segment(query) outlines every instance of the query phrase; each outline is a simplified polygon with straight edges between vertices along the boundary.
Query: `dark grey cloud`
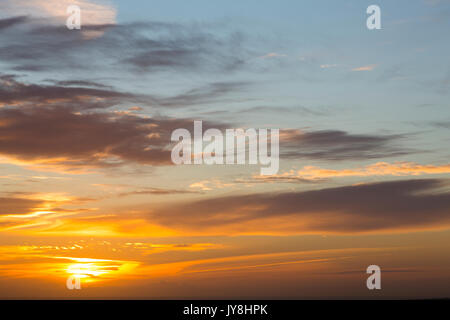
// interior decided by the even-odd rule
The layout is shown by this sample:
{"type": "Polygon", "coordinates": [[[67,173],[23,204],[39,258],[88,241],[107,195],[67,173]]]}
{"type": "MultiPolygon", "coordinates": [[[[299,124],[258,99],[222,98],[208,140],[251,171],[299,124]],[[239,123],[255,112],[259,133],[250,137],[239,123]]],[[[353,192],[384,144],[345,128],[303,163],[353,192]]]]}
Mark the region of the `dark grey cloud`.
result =
{"type": "Polygon", "coordinates": [[[405,155],[417,152],[417,150],[407,149],[399,145],[402,139],[408,136],[399,134],[393,135],[382,135],[354,134],[339,130],[302,131],[298,130],[283,130],[280,139],[280,152],[282,157],[294,159],[302,158],[330,160],[356,160],[381,158],[405,155]]]}
{"type": "Polygon", "coordinates": [[[166,39],[143,39],[139,40],[135,48],[135,52],[132,57],[122,60],[129,63],[138,71],[162,70],[168,68],[184,71],[195,70],[203,71],[207,70],[226,71],[232,71],[244,65],[245,61],[242,45],[243,37],[240,33],[233,33],[225,38],[218,38],[209,33],[193,29],[188,32],[179,30],[168,35],[166,39]]]}
{"type": "MultiPolygon", "coordinates": [[[[0,154],[15,159],[48,166],[61,167],[67,170],[83,168],[112,167],[128,164],[167,165],[171,164],[171,143],[170,136],[173,130],[180,128],[193,129],[193,119],[146,118],[135,116],[126,112],[104,111],[113,106],[120,106],[126,103],[140,103],[147,106],[166,107],[186,106],[207,101],[212,101],[219,96],[233,90],[236,84],[218,83],[173,97],[164,97],[142,96],[120,92],[96,82],[85,80],[56,81],[48,80],[51,84],[37,84],[20,82],[16,75],[0,75],[0,154]]],[[[225,124],[204,122],[204,128],[226,128],[225,124]]],[[[151,190],[155,194],[161,190],[151,190]]]]}
{"type": "MultiPolygon", "coordinates": [[[[136,163],[152,165],[164,165],[171,164],[171,133],[178,128],[184,128],[191,130],[193,126],[193,119],[144,118],[124,113],[108,112],[81,112],[77,108],[54,106],[42,106],[38,108],[33,106],[7,107],[0,108],[0,154],[21,160],[71,168],[84,167],[108,167],[117,166],[128,163],[136,163]]],[[[204,123],[205,128],[221,128],[225,125],[218,123],[204,123]]]]}
{"type": "Polygon", "coordinates": [[[21,82],[16,75],[8,74],[0,74],[0,105],[24,105],[43,106],[55,105],[81,109],[107,108],[126,103],[138,104],[159,110],[166,108],[178,108],[195,106],[219,101],[223,102],[230,99],[229,95],[244,89],[249,84],[241,82],[222,82],[212,83],[172,96],[163,97],[158,95],[146,94],[136,94],[118,91],[112,87],[101,83],[87,80],[70,80],[62,81],[48,80],[43,84],[38,84],[21,82]]]}
{"type": "Polygon", "coordinates": [[[222,226],[238,225],[254,226],[255,231],[270,231],[274,229],[295,232],[364,232],[390,229],[397,230],[405,228],[441,227],[450,223],[450,194],[448,190],[448,184],[447,180],[430,179],[428,180],[406,180],[347,186],[310,191],[298,192],[263,193],[238,196],[228,196],[186,203],[180,205],[153,211],[148,218],[161,224],[174,227],[191,229],[218,228],[222,226]],[[287,223],[278,226],[273,222],[268,224],[260,223],[273,218],[280,218],[287,223]]]}
{"type": "Polygon", "coordinates": [[[438,122],[434,122],[431,124],[435,127],[439,128],[450,129],[450,121],[436,121],[438,122]]]}
{"type": "Polygon", "coordinates": [[[99,83],[93,81],[81,80],[72,80],[62,81],[48,80],[51,82],[60,86],[75,86],[88,87],[92,87],[103,88],[112,89],[112,86],[110,86],[99,83]]]}
{"type": "MultiPolygon", "coordinates": [[[[121,92],[97,82],[85,80],[49,81],[53,84],[37,84],[20,82],[16,75],[0,75],[0,105],[9,107],[0,110],[0,114],[5,122],[0,128],[6,134],[9,129],[11,137],[16,133],[33,138],[41,137],[44,141],[55,139],[51,135],[59,136],[65,148],[65,143],[75,143],[78,147],[73,149],[83,152],[81,141],[72,141],[76,131],[84,125],[77,123],[86,118],[86,129],[77,136],[86,138],[86,150],[96,150],[97,155],[105,151],[99,146],[89,148],[90,143],[98,142],[97,138],[102,136],[94,126],[106,130],[112,140],[105,139],[107,146],[120,137],[111,132],[124,131],[123,140],[114,146],[112,154],[130,160],[147,163],[148,159],[154,159],[156,164],[164,162],[169,158],[167,150],[158,149],[166,147],[170,139],[168,131],[135,130],[139,127],[143,127],[143,123],[150,124],[152,120],[122,114],[107,112],[93,113],[92,110],[104,110],[111,107],[120,107],[132,104],[138,104],[156,109],[190,107],[230,99],[233,92],[243,90],[248,83],[233,82],[225,83],[217,82],[170,97],[163,97],[151,95],[137,95],[125,92],[121,92]],[[162,142],[157,149],[149,149],[149,141],[144,136],[151,133],[160,137],[162,142]],[[54,130],[49,137],[38,133],[34,137],[32,130],[39,130],[45,126],[45,131],[54,130]],[[29,123],[28,127],[20,126],[29,123]],[[128,130],[121,126],[129,126],[128,130]],[[148,150],[143,154],[142,149],[148,150]],[[64,128],[64,121],[68,122],[64,128]]],[[[415,151],[403,148],[397,145],[406,136],[400,135],[359,135],[335,130],[317,131],[282,130],[280,151],[282,157],[292,159],[304,158],[329,160],[366,159],[380,158],[408,154],[415,151]]],[[[5,153],[16,154],[19,158],[27,153],[23,148],[21,152],[14,151],[26,142],[1,140],[0,145],[5,153]]],[[[180,126],[171,129],[192,127],[192,122],[183,119],[178,122],[180,126]]],[[[47,150],[50,145],[39,148],[29,147],[29,152],[38,156],[37,149],[47,150]]],[[[67,156],[56,143],[53,156],[62,155],[67,156]]],[[[90,161],[95,165],[98,159],[83,157],[86,163],[90,161]]],[[[224,123],[216,123],[216,128],[225,128],[224,123]]],[[[163,121],[165,125],[177,120],[163,121]]],[[[41,142],[33,144],[37,147],[41,142]]]]}
{"type": "Polygon", "coordinates": [[[0,28],[8,28],[8,33],[0,33],[0,59],[5,63],[9,63],[11,70],[36,71],[53,71],[69,69],[84,70],[91,70],[95,68],[96,72],[103,72],[112,66],[115,70],[141,72],[156,71],[184,71],[207,72],[213,71],[226,72],[235,70],[243,66],[249,54],[243,45],[244,39],[243,35],[237,32],[230,32],[226,35],[221,31],[222,36],[211,34],[210,29],[200,25],[156,22],[123,24],[124,25],[84,25],[82,30],[69,30],[65,26],[45,25],[45,21],[23,17],[15,17],[8,19],[0,20],[0,28]],[[11,28],[18,23],[25,25],[20,28],[11,28]]]}
{"type": "Polygon", "coordinates": [[[27,16],[18,16],[16,17],[7,18],[3,19],[0,19],[0,30],[3,30],[11,27],[15,25],[24,23],[29,20],[27,16]]]}
{"type": "Polygon", "coordinates": [[[25,83],[18,81],[16,76],[12,75],[0,75],[0,105],[25,105],[32,104],[33,106],[58,104],[60,106],[68,105],[71,107],[77,107],[81,109],[97,108],[102,107],[102,108],[112,106],[126,100],[134,102],[141,101],[135,96],[128,93],[124,93],[104,88],[98,88],[101,85],[96,85],[97,88],[89,88],[85,81],[78,81],[60,82],[60,85],[50,85],[25,83]],[[66,86],[78,84],[78,86],[66,86]]]}
{"type": "Polygon", "coordinates": [[[450,91],[450,68],[446,73],[444,77],[439,81],[439,87],[438,92],[441,94],[448,94],[450,91]]]}
{"type": "Polygon", "coordinates": [[[183,93],[176,95],[172,97],[160,98],[153,97],[151,101],[159,106],[174,108],[178,107],[195,106],[216,102],[219,97],[221,102],[225,102],[223,97],[229,94],[241,91],[250,84],[243,82],[217,82],[199,88],[195,88],[183,93]]]}
{"type": "Polygon", "coordinates": [[[324,116],[330,114],[329,110],[325,111],[320,109],[315,109],[302,106],[288,107],[265,106],[257,106],[239,111],[242,112],[248,112],[267,113],[265,112],[271,113],[294,114],[299,114],[303,116],[324,116]]]}

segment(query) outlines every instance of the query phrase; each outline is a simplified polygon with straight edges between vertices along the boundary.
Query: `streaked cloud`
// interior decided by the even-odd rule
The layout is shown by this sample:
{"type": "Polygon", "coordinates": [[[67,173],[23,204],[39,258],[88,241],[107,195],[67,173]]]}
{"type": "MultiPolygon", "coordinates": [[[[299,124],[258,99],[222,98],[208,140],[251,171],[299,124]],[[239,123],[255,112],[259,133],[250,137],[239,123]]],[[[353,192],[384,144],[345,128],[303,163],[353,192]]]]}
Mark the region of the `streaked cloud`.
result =
{"type": "Polygon", "coordinates": [[[3,14],[6,13],[10,15],[28,15],[37,18],[53,18],[61,23],[61,21],[65,21],[68,16],[66,10],[71,5],[76,5],[80,7],[82,11],[82,23],[88,25],[114,24],[116,20],[117,11],[110,1],[106,0],[48,0],[44,1],[36,0],[4,0],[0,6],[3,14]]]}
{"type": "MultiPolygon", "coordinates": [[[[116,167],[129,162],[153,165],[172,165],[170,154],[170,136],[173,130],[180,128],[192,128],[193,119],[155,119],[126,114],[118,114],[113,112],[81,113],[71,108],[64,108],[53,106],[38,108],[23,106],[19,108],[0,108],[1,121],[0,126],[0,133],[3,137],[0,141],[0,162],[51,170],[70,172],[75,172],[86,169],[116,167]]],[[[224,125],[209,123],[208,127],[221,127],[224,125]]]]}
{"type": "Polygon", "coordinates": [[[10,18],[0,19],[0,30],[6,29],[15,25],[25,23],[28,19],[28,17],[26,16],[16,16],[10,18]]]}
{"type": "Polygon", "coordinates": [[[373,65],[369,65],[353,68],[352,71],[357,71],[355,72],[362,71],[370,71],[374,70],[374,69],[377,65],[375,64],[371,64],[373,65]]]}
{"type": "Polygon", "coordinates": [[[215,189],[219,189],[231,187],[235,185],[234,183],[230,182],[224,182],[218,179],[211,179],[209,180],[204,180],[195,182],[189,185],[190,188],[195,189],[199,189],[203,191],[210,191],[215,189]]]}
{"type": "Polygon", "coordinates": [[[339,66],[338,64],[323,64],[321,65],[320,66],[321,69],[335,68],[339,66]]]}
{"type": "Polygon", "coordinates": [[[261,58],[263,59],[276,58],[286,57],[288,55],[274,52],[270,52],[272,53],[269,53],[260,57],[261,58]]]}
{"type": "Polygon", "coordinates": [[[373,134],[355,134],[339,130],[329,130],[309,131],[294,129],[286,129],[280,131],[280,152],[282,157],[294,159],[299,158],[335,160],[350,160],[371,159],[404,155],[417,152],[417,150],[412,150],[401,146],[401,141],[407,137],[407,135],[395,134],[390,135],[386,134],[379,135],[373,134]]]}
{"type": "Polygon", "coordinates": [[[387,176],[415,176],[433,174],[446,174],[450,173],[450,164],[438,165],[423,165],[411,162],[397,162],[393,163],[381,162],[377,163],[360,168],[346,169],[328,169],[312,166],[306,166],[299,170],[291,170],[277,175],[269,176],[254,176],[253,179],[269,182],[303,182],[314,181],[332,178],[353,177],[387,176]]]}
{"type": "Polygon", "coordinates": [[[43,106],[47,107],[54,105],[61,107],[65,105],[75,109],[84,109],[107,108],[125,101],[139,101],[137,97],[129,93],[124,93],[112,90],[104,87],[100,88],[101,84],[85,81],[79,81],[59,82],[59,85],[53,85],[26,83],[18,81],[17,77],[13,75],[0,74],[0,106],[22,106],[31,105],[36,107],[43,106]]]}
{"type": "Polygon", "coordinates": [[[261,193],[213,198],[155,210],[148,215],[150,220],[171,228],[215,233],[225,232],[227,234],[291,234],[314,233],[350,233],[413,230],[440,228],[450,225],[450,195],[445,188],[449,183],[445,180],[429,179],[427,180],[405,180],[355,185],[300,192],[261,193]]]}
{"type": "Polygon", "coordinates": [[[81,70],[90,70],[94,65],[99,74],[108,74],[111,65],[127,74],[144,74],[149,71],[158,72],[212,72],[230,73],[243,68],[250,56],[249,49],[245,47],[245,39],[240,32],[233,32],[220,36],[213,35],[195,24],[188,25],[176,23],[146,22],[125,24],[117,24],[108,18],[92,18],[97,24],[86,24],[82,17],[83,25],[81,31],[67,29],[64,21],[53,24],[47,20],[27,18],[18,12],[15,17],[10,17],[0,20],[0,25],[6,31],[1,34],[1,48],[0,57],[9,70],[35,72],[76,69],[81,70]],[[21,43],[15,42],[16,38],[21,38],[21,43]]]}

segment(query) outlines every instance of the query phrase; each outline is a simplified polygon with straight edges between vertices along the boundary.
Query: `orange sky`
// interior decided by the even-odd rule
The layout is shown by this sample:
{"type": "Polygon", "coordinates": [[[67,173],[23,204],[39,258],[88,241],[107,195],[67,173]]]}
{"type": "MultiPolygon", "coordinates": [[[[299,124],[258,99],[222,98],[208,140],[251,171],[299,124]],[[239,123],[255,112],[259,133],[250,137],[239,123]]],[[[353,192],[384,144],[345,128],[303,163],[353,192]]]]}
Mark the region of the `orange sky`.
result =
{"type": "Polygon", "coordinates": [[[124,0],[30,1],[3,0],[0,6],[0,293],[0,298],[417,298],[450,297],[450,212],[449,113],[448,32],[442,32],[441,1],[424,1],[407,14],[418,15],[420,25],[404,20],[402,7],[386,3],[386,33],[370,34],[352,13],[366,14],[359,1],[348,1],[348,11],[338,7],[329,10],[343,22],[331,32],[325,27],[331,22],[315,3],[302,10],[266,3],[255,12],[250,2],[237,5],[225,1],[207,10],[180,9],[176,13],[161,0],[149,17],[142,16],[149,3],[141,0],[141,11],[124,0]],[[205,128],[264,128],[280,130],[280,170],[274,175],[260,175],[259,165],[176,165],[171,161],[172,131],[182,128],[192,131],[195,120],[202,120],[205,128]],[[84,25],[81,31],[65,29],[66,5],[81,5],[84,25]],[[366,269],[370,264],[382,267],[382,290],[368,291],[366,269]],[[81,289],[68,290],[65,283],[70,276],[81,280],[81,289]],[[307,30],[297,23],[307,20],[313,25],[307,30]],[[402,28],[409,24],[416,32],[402,28]]]}

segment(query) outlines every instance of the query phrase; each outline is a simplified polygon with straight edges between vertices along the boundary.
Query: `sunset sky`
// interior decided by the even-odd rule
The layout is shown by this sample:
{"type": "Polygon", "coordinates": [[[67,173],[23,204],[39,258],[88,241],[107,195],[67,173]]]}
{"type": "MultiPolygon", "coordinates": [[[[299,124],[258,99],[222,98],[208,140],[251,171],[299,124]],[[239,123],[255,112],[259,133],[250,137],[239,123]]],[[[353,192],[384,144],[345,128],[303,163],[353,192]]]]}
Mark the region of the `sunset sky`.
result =
{"type": "Polygon", "coordinates": [[[450,0],[395,0],[244,1],[178,0],[0,0],[0,298],[423,298],[450,297],[450,0]],[[260,165],[174,165],[171,160],[171,133],[180,127],[193,131],[194,120],[202,120],[205,128],[280,128],[280,169],[276,175],[260,175],[260,165]],[[378,264],[382,275],[382,290],[366,289],[366,267],[378,264]],[[81,8],[82,30],[68,30],[66,7],[75,4],[81,8]],[[368,30],[366,8],[374,3],[380,6],[382,30],[368,30]],[[65,281],[70,275],[81,279],[82,290],[67,290],[65,281]]]}

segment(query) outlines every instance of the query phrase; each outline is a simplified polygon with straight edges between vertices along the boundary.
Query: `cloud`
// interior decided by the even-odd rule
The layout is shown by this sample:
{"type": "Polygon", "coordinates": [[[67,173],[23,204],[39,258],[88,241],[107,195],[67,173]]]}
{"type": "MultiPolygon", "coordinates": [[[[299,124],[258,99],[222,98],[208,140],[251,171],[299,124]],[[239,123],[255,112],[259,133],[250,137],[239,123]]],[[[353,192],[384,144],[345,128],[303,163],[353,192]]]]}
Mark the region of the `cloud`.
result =
{"type": "MultiPolygon", "coordinates": [[[[438,165],[423,165],[411,162],[396,162],[392,164],[384,162],[379,162],[377,163],[360,168],[348,169],[328,169],[312,166],[306,166],[299,170],[292,170],[277,175],[269,176],[254,176],[252,180],[262,182],[302,182],[321,181],[330,178],[353,177],[387,176],[415,176],[429,174],[446,174],[450,173],[450,164],[438,165]]],[[[249,179],[246,183],[252,183],[249,179]]]]}
{"type": "Polygon", "coordinates": [[[290,107],[276,106],[257,106],[248,108],[241,110],[235,112],[240,114],[249,112],[256,113],[262,113],[283,114],[283,116],[288,113],[299,114],[303,116],[324,116],[329,114],[329,110],[325,110],[322,108],[310,108],[302,106],[295,106],[290,107]]]}
{"type": "Polygon", "coordinates": [[[190,194],[199,193],[201,192],[191,190],[181,189],[158,188],[152,187],[140,187],[131,185],[123,184],[101,184],[97,183],[91,185],[106,191],[109,195],[102,197],[97,198],[102,199],[112,197],[123,197],[141,195],[163,195],[186,194],[190,194]]]}
{"type": "MultiPolygon", "coordinates": [[[[117,91],[100,83],[84,80],[55,81],[47,80],[50,84],[37,84],[20,82],[15,75],[0,75],[0,143],[0,161],[8,163],[50,170],[79,172],[95,168],[117,167],[129,163],[135,163],[153,165],[165,165],[172,164],[170,156],[171,132],[178,128],[192,128],[193,119],[176,119],[140,117],[132,113],[143,108],[136,106],[127,111],[110,110],[111,107],[120,107],[130,103],[137,103],[152,107],[185,107],[223,99],[223,96],[244,86],[240,83],[214,83],[171,97],[142,96],[117,91]]],[[[205,128],[226,128],[224,123],[205,123],[205,128]]]]}
{"type": "Polygon", "coordinates": [[[436,121],[438,122],[433,122],[432,125],[438,128],[450,129],[450,121],[436,121]]]}
{"type": "Polygon", "coordinates": [[[362,71],[372,71],[377,65],[375,64],[371,64],[373,65],[369,65],[353,68],[352,71],[357,71],[355,72],[362,71]]]}
{"type": "Polygon", "coordinates": [[[18,109],[8,108],[1,108],[0,115],[2,121],[0,127],[0,155],[8,158],[8,162],[20,164],[25,164],[60,169],[67,169],[105,167],[117,166],[127,160],[150,164],[170,164],[170,151],[163,148],[169,142],[171,129],[179,127],[181,121],[160,121],[110,113],[94,113],[80,114],[65,108],[28,108],[22,107],[18,109]]]}
{"type": "MultiPolygon", "coordinates": [[[[115,167],[130,163],[135,163],[151,165],[171,165],[171,133],[178,128],[193,128],[193,119],[173,119],[141,117],[126,113],[108,112],[87,112],[74,108],[52,105],[37,107],[33,106],[9,107],[0,108],[0,158],[4,157],[3,162],[59,171],[78,171],[83,169],[115,167]]],[[[214,123],[204,123],[205,127],[223,128],[224,124],[214,123]]]]}
{"type": "Polygon", "coordinates": [[[80,198],[69,196],[64,193],[44,193],[22,192],[6,192],[0,198],[0,229],[3,231],[41,227],[45,225],[50,225],[52,220],[57,224],[63,216],[71,215],[93,210],[83,208],[79,209],[69,208],[65,207],[68,205],[72,206],[82,204],[93,199],[87,198],[80,198]]]}
{"type": "Polygon", "coordinates": [[[103,108],[112,106],[126,100],[137,102],[138,98],[128,93],[123,93],[106,88],[100,84],[86,81],[62,81],[57,85],[47,85],[23,83],[18,81],[16,76],[12,75],[0,75],[0,106],[10,105],[14,106],[23,105],[31,105],[35,107],[56,105],[61,106],[69,106],[73,108],[87,109],[94,108],[103,108]],[[88,88],[90,86],[97,88],[88,88]],[[75,87],[70,85],[77,85],[75,87]]]}
{"type": "MultiPolygon", "coordinates": [[[[161,107],[166,108],[176,108],[189,107],[209,103],[229,101],[228,95],[242,90],[249,84],[241,82],[222,82],[212,83],[172,96],[160,96],[148,94],[144,95],[118,91],[112,87],[101,83],[85,80],[69,80],[65,81],[45,80],[53,84],[37,84],[22,82],[18,81],[18,76],[10,74],[0,74],[0,106],[23,106],[46,107],[52,106],[67,107],[78,110],[97,109],[105,109],[114,106],[118,106],[127,103],[139,104],[159,110],[161,107]]],[[[141,110],[139,106],[134,106],[130,111],[137,111],[141,110]]]]}
{"type": "Polygon", "coordinates": [[[26,16],[19,16],[15,17],[2,19],[0,19],[0,30],[3,30],[11,27],[18,24],[25,23],[28,19],[28,17],[26,16]]]}
{"type": "Polygon", "coordinates": [[[132,196],[137,195],[166,195],[181,194],[185,194],[200,193],[196,191],[186,190],[174,189],[152,188],[143,188],[141,189],[135,190],[128,192],[124,192],[117,195],[120,197],[132,196]]]}
{"type": "Polygon", "coordinates": [[[6,232],[12,231],[19,232],[23,232],[49,229],[54,228],[60,225],[71,216],[86,214],[96,210],[96,208],[86,208],[85,204],[96,199],[88,198],[82,198],[68,195],[65,193],[44,193],[22,192],[10,192],[3,195],[0,199],[0,230],[6,232]]]}
{"type": "Polygon", "coordinates": [[[324,64],[320,65],[320,68],[325,69],[330,68],[334,68],[340,66],[337,64],[324,64]]]}
{"type": "Polygon", "coordinates": [[[67,8],[72,5],[80,6],[82,18],[82,23],[88,25],[114,24],[116,20],[117,11],[112,5],[110,1],[104,0],[48,0],[44,1],[36,0],[3,0],[0,6],[3,14],[16,15],[28,15],[34,18],[48,18],[53,18],[56,23],[64,23],[68,16],[67,12],[67,8]]]}
{"type": "Polygon", "coordinates": [[[441,94],[446,94],[449,92],[450,88],[450,70],[448,70],[444,76],[438,83],[439,88],[438,91],[441,94]]]}
{"type": "MultiPolygon", "coordinates": [[[[175,108],[177,107],[198,106],[198,105],[216,102],[218,98],[233,92],[238,92],[244,89],[249,84],[244,82],[216,82],[197,88],[192,89],[180,94],[170,97],[163,98],[153,97],[152,102],[158,106],[175,108]]],[[[222,99],[221,102],[225,102],[222,99]]]]}
{"type": "MultiPolygon", "coordinates": [[[[173,96],[165,97],[150,95],[136,95],[125,92],[121,92],[100,83],[86,80],[73,80],[61,81],[47,80],[47,84],[21,83],[15,75],[0,75],[0,132],[6,137],[0,141],[0,154],[11,163],[52,168],[67,169],[109,167],[119,166],[128,162],[153,165],[162,164],[170,164],[170,133],[177,128],[192,128],[192,119],[155,119],[140,117],[132,113],[139,107],[124,111],[107,109],[139,104],[153,108],[173,108],[188,107],[230,99],[226,96],[243,89],[247,84],[238,82],[214,83],[173,96]]],[[[405,136],[401,135],[374,135],[352,134],[338,130],[310,131],[287,129],[281,131],[281,157],[295,159],[303,158],[333,160],[367,159],[408,154],[415,152],[395,145],[405,136]]],[[[205,124],[206,127],[225,128],[230,125],[223,123],[205,124]]]]}
{"type": "Polygon", "coordinates": [[[9,215],[20,215],[29,213],[34,210],[36,210],[44,204],[44,201],[40,200],[32,199],[27,199],[15,197],[0,197],[0,216],[9,215]]]}
{"type": "Polygon", "coordinates": [[[234,183],[226,183],[221,181],[217,179],[213,179],[209,180],[204,180],[196,182],[193,183],[189,185],[190,188],[197,189],[204,191],[210,191],[214,189],[220,189],[234,186],[234,183]]]}
{"type": "Polygon", "coordinates": [[[270,53],[269,53],[260,57],[261,58],[263,59],[276,58],[286,57],[287,56],[286,54],[282,54],[274,52],[270,53]]]}
{"type": "Polygon", "coordinates": [[[64,23],[51,24],[48,20],[35,18],[25,19],[21,15],[1,21],[8,27],[1,35],[0,57],[10,70],[31,71],[37,72],[69,69],[76,70],[91,70],[94,66],[98,73],[108,73],[113,65],[115,70],[142,74],[149,71],[184,72],[231,72],[237,70],[243,66],[249,54],[243,46],[245,38],[238,32],[232,32],[228,34],[214,35],[198,25],[153,22],[122,24],[116,24],[108,19],[94,19],[97,23],[83,25],[81,31],[68,29],[64,23]],[[21,28],[13,27],[21,23],[21,28]],[[17,42],[18,37],[21,41],[17,42]]]}
{"type": "Polygon", "coordinates": [[[102,84],[91,81],[83,80],[74,80],[60,81],[48,80],[60,86],[65,86],[63,87],[72,86],[90,87],[105,88],[112,89],[112,87],[107,85],[102,84]]]}
{"type": "Polygon", "coordinates": [[[280,152],[282,157],[295,159],[302,158],[332,160],[352,160],[369,159],[396,156],[412,153],[416,151],[400,147],[395,144],[407,136],[403,135],[383,135],[353,134],[343,131],[335,130],[304,131],[293,129],[280,130],[280,152]]]}
{"type": "Polygon", "coordinates": [[[347,186],[310,191],[296,192],[264,193],[236,196],[221,197],[185,203],[152,211],[147,218],[167,227],[185,230],[206,231],[213,233],[274,234],[331,233],[345,233],[414,230],[444,227],[450,225],[450,193],[444,187],[449,185],[446,180],[430,179],[426,180],[406,180],[347,186]]]}
{"type": "Polygon", "coordinates": [[[175,69],[179,71],[219,71],[223,72],[228,71],[233,71],[241,67],[245,64],[245,60],[246,51],[243,47],[243,36],[239,33],[233,33],[224,37],[219,37],[206,33],[202,30],[195,27],[184,26],[176,24],[161,24],[156,26],[150,23],[150,24],[139,25],[151,33],[161,33],[164,35],[157,37],[139,37],[133,30],[133,26],[125,26],[129,29],[132,36],[136,37],[134,52],[128,53],[129,57],[122,60],[122,62],[131,66],[133,70],[140,73],[150,71],[159,71],[167,69],[175,69]]]}
{"type": "Polygon", "coordinates": [[[298,176],[294,172],[289,171],[281,174],[266,176],[256,175],[250,178],[246,179],[236,179],[235,182],[238,183],[242,183],[251,186],[256,183],[305,183],[320,182],[326,179],[319,178],[311,179],[298,176]]]}

